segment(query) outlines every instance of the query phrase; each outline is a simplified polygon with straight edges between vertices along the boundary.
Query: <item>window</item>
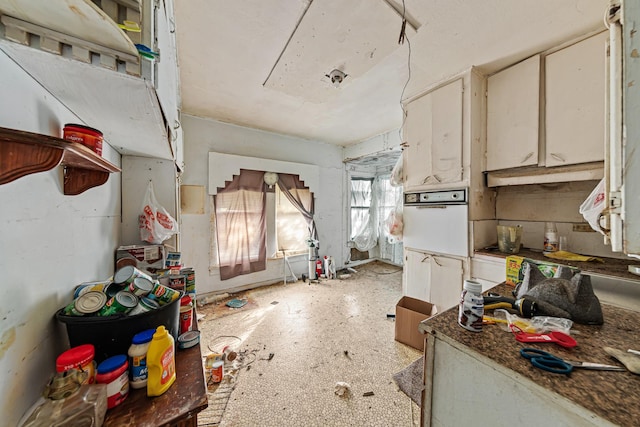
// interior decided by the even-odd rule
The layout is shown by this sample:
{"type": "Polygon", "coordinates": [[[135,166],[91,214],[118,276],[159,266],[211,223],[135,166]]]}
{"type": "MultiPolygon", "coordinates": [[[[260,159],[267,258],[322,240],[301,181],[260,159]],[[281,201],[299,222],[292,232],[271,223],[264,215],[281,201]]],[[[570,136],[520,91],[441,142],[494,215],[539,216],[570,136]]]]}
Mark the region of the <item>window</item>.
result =
{"type": "Polygon", "coordinates": [[[370,221],[370,211],[372,196],[372,187],[373,179],[353,178],[351,180],[351,231],[350,238],[353,240],[367,229],[370,221]]]}
{"type": "Polygon", "coordinates": [[[280,174],[277,184],[268,189],[263,180],[264,172],[242,169],[240,175],[234,177],[233,181],[227,181],[225,188],[219,188],[214,200],[215,215],[212,222],[212,232],[216,233],[212,240],[211,263],[212,267],[219,267],[222,280],[240,275],[266,270],[266,257],[281,256],[283,251],[288,255],[304,253],[308,250],[307,242],[313,222],[313,194],[296,175],[280,174]]]}
{"type": "MultiPolygon", "coordinates": [[[[277,186],[275,191],[276,231],[276,242],[278,254],[285,250],[288,255],[298,253],[303,253],[308,250],[307,241],[309,237],[309,228],[306,220],[299,210],[295,207],[277,186]]],[[[309,189],[300,191],[307,197],[311,197],[309,189]]]]}

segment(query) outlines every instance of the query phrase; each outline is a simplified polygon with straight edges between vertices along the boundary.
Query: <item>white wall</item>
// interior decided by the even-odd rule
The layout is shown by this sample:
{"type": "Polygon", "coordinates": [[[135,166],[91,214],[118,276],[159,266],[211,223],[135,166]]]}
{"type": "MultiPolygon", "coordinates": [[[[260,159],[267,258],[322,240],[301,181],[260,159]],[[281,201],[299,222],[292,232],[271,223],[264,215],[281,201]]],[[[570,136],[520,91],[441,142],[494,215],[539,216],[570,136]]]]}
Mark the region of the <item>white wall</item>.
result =
{"type": "MultiPolygon", "coordinates": [[[[2,241],[0,248],[0,269],[2,276],[0,295],[0,410],[3,425],[16,425],[21,416],[40,396],[49,377],[55,370],[55,358],[67,348],[66,335],[54,316],[56,311],[71,301],[73,288],[80,282],[108,278],[113,272],[113,258],[119,235],[120,219],[120,174],[111,174],[107,183],[76,196],[64,196],[62,190],[62,166],[49,171],[30,175],[0,186],[0,226],[2,241]]],[[[64,123],[80,121],[0,51],[0,100],[0,126],[50,135],[60,136],[64,123]]],[[[105,142],[102,156],[116,165],[120,165],[120,156],[105,142]]]]}
{"type": "MultiPolygon", "coordinates": [[[[343,215],[343,151],[341,147],[232,125],[206,119],[183,115],[182,120],[185,142],[185,171],[182,177],[182,184],[208,186],[208,152],[214,152],[317,165],[320,170],[320,189],[316,194],[316,220],[320,243],[320,255],[333,255],[337,267],[342,266],[346,251],[343,215]]],[[[205,204],[205,214],[182,214],[181,219],[181,246],[184,264],[196,268],[197,291],[199,295],[277,282],[283,279],[283,266],[281,260],[270,260],[265,271],[221,281],[217,269],[209,271],[211,202],[209,198],[205,204]]],[[[297,275],[307,271],[307,255],[292,258],[291,263],[297,275]]]]}

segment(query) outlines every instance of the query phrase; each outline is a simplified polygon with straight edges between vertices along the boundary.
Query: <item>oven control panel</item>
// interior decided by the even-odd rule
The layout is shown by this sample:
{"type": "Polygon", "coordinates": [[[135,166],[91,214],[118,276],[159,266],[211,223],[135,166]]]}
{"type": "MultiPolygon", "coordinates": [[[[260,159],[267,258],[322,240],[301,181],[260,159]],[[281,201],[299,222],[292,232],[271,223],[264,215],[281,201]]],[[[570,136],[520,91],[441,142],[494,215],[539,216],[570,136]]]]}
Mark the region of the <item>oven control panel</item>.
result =
{"type": "Polygon", "coordinates": [[[466,189],[461,189],[459,190],[431,191],[407,193],[404,194],[404,206],[438,205],[465,204],[467,203],[467,193],[466,189]]]}

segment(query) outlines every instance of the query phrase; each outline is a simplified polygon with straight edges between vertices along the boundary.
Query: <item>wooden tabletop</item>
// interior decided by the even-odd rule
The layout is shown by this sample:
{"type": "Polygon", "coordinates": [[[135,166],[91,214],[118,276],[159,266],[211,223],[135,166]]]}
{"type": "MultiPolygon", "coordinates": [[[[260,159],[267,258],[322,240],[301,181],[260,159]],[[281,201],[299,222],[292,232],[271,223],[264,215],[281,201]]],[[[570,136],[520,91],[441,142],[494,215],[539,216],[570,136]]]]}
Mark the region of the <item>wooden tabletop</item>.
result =
{"type": "Polygon", "coordinates": [[[131,388],[128,396],[123,403],[107,411],[103,427],[147,427],[196,425],[196,414],[208,406],[205,378],[202,361],[200,344],[188,349],[176,351],[176,381],[165,393],[157,397],[147,397],[145,388],[135,390],[131,388]]]}

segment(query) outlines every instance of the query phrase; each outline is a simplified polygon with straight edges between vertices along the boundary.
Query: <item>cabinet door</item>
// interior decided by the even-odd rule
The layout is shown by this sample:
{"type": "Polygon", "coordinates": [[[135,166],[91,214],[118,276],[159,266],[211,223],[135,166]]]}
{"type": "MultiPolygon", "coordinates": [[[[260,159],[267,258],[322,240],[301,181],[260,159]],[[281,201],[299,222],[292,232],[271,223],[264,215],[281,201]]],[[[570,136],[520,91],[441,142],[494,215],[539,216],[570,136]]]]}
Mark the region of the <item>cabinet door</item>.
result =
{"type": "Polygon", "coordinates": [[[545,166],[556,166],[604,160],[605,138],[605,70],[607,33],[603,33],[546,56],[546,87],[545,91],[546,103],[546,145],[545,166]]]}
{"type": "Polygon", "coordinates": [[[487,171],[534,165],[538,165],[540,74],[540,56],[537,55],[496,74],[488,78],[487,113],[487,171]]]}
{"type": "Polygon", "coordinates": [[[459,302],[462,289],[463,277],[463,264],[461,260],[437,255],[430,255],[431,272],[430,285],[430,297],[429,301],[437,306],[438,312],[442,312],[458,304],[459,302]]]}
{"type": "Polygon", "coordinates": [[[463,264],[461,260],[423,252],[405,249],[404,284],[403,294],[415,298],[435,304],[439,313],[458,304],[462,288],[463,276],[463,264]]]}
{"type": "Polygon", "coordinates": [[[431,256],[423,252],[405,249],[404,277],[405,281],[403,285],[403,294],[407,296],[425,301],[429,301],[430,296],[431,256]]]}
{"type": "Polygon", "coordinates": [[[462,162],[462,80],[460,79],[425,95],[408,104],[404,130],[408,147],[403,151],[405,178],[405,189],[412,189],[432,185],[461,182],[463,169],[462,162]]]}

